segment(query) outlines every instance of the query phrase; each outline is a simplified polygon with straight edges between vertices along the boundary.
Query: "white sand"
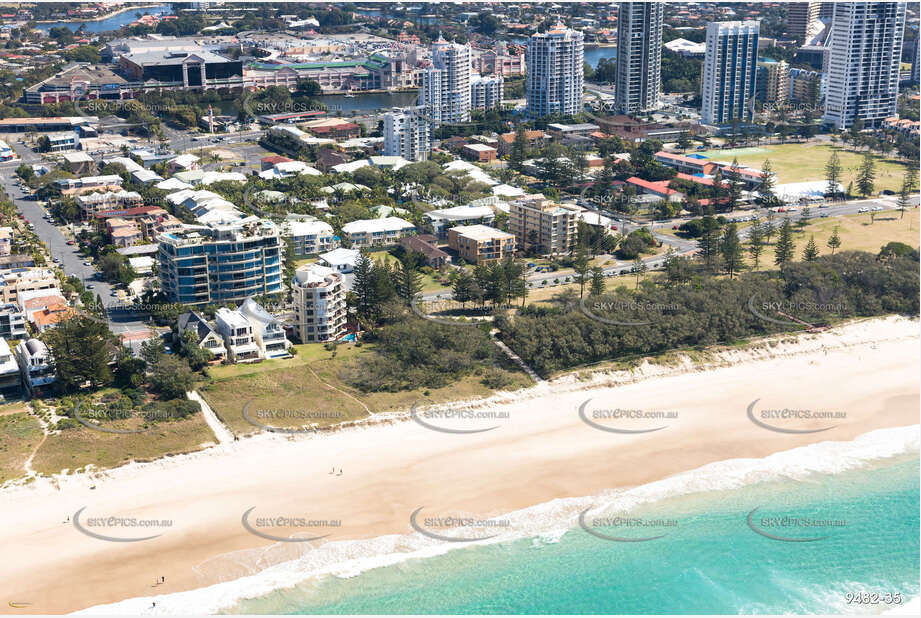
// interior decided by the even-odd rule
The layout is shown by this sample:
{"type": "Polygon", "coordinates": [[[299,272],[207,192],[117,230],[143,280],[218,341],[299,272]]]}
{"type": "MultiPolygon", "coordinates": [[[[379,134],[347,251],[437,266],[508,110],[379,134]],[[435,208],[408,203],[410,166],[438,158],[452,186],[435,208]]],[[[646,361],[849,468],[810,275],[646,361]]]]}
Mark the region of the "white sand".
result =
{"type": "MultiPolygon", "coordinates": [[[[84,476],[66,478],[57,489],[49,480],[0,492],[0,586],[8,599],[32,604],[21,612],[57,613],[120,600],[197,588],[219,581],[213,569],[197,567],[226,554],[256,556],[240,550],[269,547],[273,543],[246,532],[240,523],[243,512],[256,506],[253,517],[279,515],[342,520],[342,527],[324,529],[330,540],[358,539],[410,532],[409,515],[423,505],[427,516],[465,512],[488,518],[559,498],[596,494],[608,489],[642,484],[716,461],[766,455],[820,441],[848,440],[875,429],[917,424],[921,360],[918,321],[890,318],[863,321],[818,335],[781,338],[752,350],[730,349],[711,357],[719,367],[703,372],[690,365],[663,367],[644,365],[634,372],[609,373],[584,384],[567,377],[499,402],[495,397],[488,408],[507,412],[509,417],[464,422],[427,419],[432,424],[465,428],[498,426],[495,430],[472,434],[448,434],[428,430],[413,422],[374,425],[326,435],[297,437],[259,436],[194,454],[118,468],[93,481],[84,476]],[[133,543],[113,543],[90,538],[62,521],[84,506],[86,516],[117,516],[172,520],[172,525],[157,539],[133,543]],[[792,434],[764,430],[749,420],[745,409],[757,398],[757,408],[787,408],[845,412],[845,419],[770,422],[793,429],[835,427],[822,433],[792,434]],[[579,419],[578,407],[591,397],[588,413],[598,408],[677,412],[677,419],[618,420],[617,428],[642,429],[665,425],[665,429],[653,433],[619,434],[593,429],[579,419]],[[168,579],[162,586],[152,585],[161,574],[168,579]]],[[[235,572],[225,568],[220,578],[236,577],[270,563],[252,561],[235,572]]],[[[113,536],[144,536],[152,532],[144,529],[98,530],[113,536]]],[[[279,534],[313,534],[317,530],[291,529],[279,534]]],[[[441,531],[455,537],[464,532],[441,531]]]]}

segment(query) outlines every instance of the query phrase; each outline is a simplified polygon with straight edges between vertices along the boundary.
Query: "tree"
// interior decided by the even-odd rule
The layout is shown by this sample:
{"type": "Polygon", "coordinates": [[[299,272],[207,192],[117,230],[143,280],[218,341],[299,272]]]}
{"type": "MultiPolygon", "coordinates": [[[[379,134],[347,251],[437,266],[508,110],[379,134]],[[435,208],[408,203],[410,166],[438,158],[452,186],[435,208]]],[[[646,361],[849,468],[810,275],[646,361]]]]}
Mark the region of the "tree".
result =
{"type": "Polygon", "coordinates": [[[792,259],[794,250],[793,235],[792,225],[789,218],[785,218],[779,232],[777,242],[775,246],[775,264],[780,266],[786,263],[792,259]]]}
{"type": "Polygon", "coordinates": [[[799,218],[796,223],[797,227],[803,228],[808,225],[808,221],[811,215],[810,209],[808,206],[804,206],[802,210],[799,218]]]}
{"type": "Polygon", "coordinates": [[[764,234],[761,222],[755,222],[749,232],[749,238],[747,250],[753,261],[753,268],[757,271],[759,264],[760,256],[764,247],[764,234]]]}
{"type": "Polygon", "coordinates": [[[374,267],[373,262],[366,251],[362,250],[356,262],[354,269],[354,281],[352,291],[354,292],[356,300],[356,311],[360,317],[369,318],[376,312],[377,306],[373,273],[374,267]]]}
{"type": "Polygon", "coordinates": [[[580,245],[577,250],[575,258],[573,261],[573,268],[576,274],[575,279],[580,286],[580,298],[583,298],[585,285],[590,279],[590,268],[588,256],[584,247],[580,245]]]}
{"type": "Polygon", "coordinates": [[[647,266],[640,256],[637,256],[633,261],[633,265],[632,270],[634,271],[636,278],[636,287],[637,289],[641,278],[647,271],[647,266]]]}
{"type": "Polygon", "coordinates": [[[187,392],[191,391],[194,385],[194,375],[187,360],[169,354],[158,361],[152,372],[149,380],[151,387],[165,399],[185,399],[187,392]]]}
{"type": "Polygon", "coordinates": [[[740,199],[743,185],[741,177],[740,167],[737,158],[734,158],[731,165],[727,171],[726,178],[728,182],[728,211],[731,212],[736,208],[740,199]]]}
{"type": "Polygon", "coordinates": [[[422,290],[421,276],[415,269],[413,262],[408,257],[400,261],[395,273],[396,277],[395,289],[397,293],[407,304],[411,303],[416,296],[422,290]]]}
{"type": "Polygon", "coordinates": [[[591,284],[590,289],[590,294],[594,296],[601,296],[604,292],[606,283],[603,271],[600,266],[595,266],[592,270],[591,284]]]}
{"type": "Polygon", "coordinates": [[[43,338],[51,353],[58,387],[65,392],[73,392],[88,382],[94,389],[109,383],[113,379],[108,365],[114,344],[114,337],[107,324],[85,316],[76,316],[57,323],[55,327],[45,332],[43,338]]]}
{"type": "Polygon", "coordinates": [[[762,177],[758,190],[761,202],[764,207],[771,207],[776,204],[777,198],[774,192],[775,182],[776,181],[770,160],[766,159],[763,164],[761,169],[762,177]]]}
{"type": "Polygon", "coordinates": [[[811,262],[815,262],[818,258],[819,254],[813,235],[810,238],[805,247],[803,251],[803,257],[804,261],[811,262]]]}
{"type": "Polygon", "coordinates": [[[698,243],[700,254],[709,269],[712,265],[713,257],[717,254],[719,237],[718,236],[719,224],[715,218],[709,215],[702,218],[701,223],[701,234],[698,243]]]}
{"type": "Polygon", "coordinates": [[[186,329],[181,334],[179,340],[179,352],[188,362],[192,370],[198,371],[205,367],[213,359],[213,354],[208,350],[201,347],[198,343],[198,338],[195,332],[191,329],[186,329]]]}
{"type": "Polygon", "coordinates": [[[856,179],[858,192],[865,198],[873,194],[874,190],[875,172],[875,158],[873,154],[868,151],[864,155],[858,170],[857,178],[856,179]]]}
{"type": "Polygon", "coordinates": [[[900,191],[898,199],[898,207],[900,211],[900,219],[904,217],[905,210],[909,207],[911,192],[918,176],[918,170],[913,166],[909,166],[906,171],[900,191]]]}
{"type": "Polygon", "coordinates": [[[837,152],[833,152],[825,167],[825,172],[827,184],[825,194],[835,199],[840,192],[838,188],[841,179],[842,169],[840,161],[837,152]]]}
{"type": "Polygon", "coordinates": [[[520,124],[516,131],[514,140],[512,144],[509,156],[509,164],[512,169],[520,172],[522,168],[522,163],[527,157],[529,144],[525,127],[520,124]]]}
{"type": "Polygon", "coordinates": [[[468,302],[473,300],[473,278],[467,270],[461,270],[455,278],[452,290],[453,299],[457,302],[461,303],[462,307],[468,302]]]}
{"type": "Polygon", "coordinates": [[[720,244],[720,253],[723,259],[723,266],[731,280],[734,275],[743,265],[743,251],[741,243],[739,239],[735,223],[730,223],[724,231],[720,244]]]}
{"type": "Polygon", "coordinates": [[[841,244],[841,240],[838,231],[837,225],[834,229],[832,234],[827,241],[826,245],[832,249],[832,255],[834,255],[836,249],[840,248],[841,244]]]}

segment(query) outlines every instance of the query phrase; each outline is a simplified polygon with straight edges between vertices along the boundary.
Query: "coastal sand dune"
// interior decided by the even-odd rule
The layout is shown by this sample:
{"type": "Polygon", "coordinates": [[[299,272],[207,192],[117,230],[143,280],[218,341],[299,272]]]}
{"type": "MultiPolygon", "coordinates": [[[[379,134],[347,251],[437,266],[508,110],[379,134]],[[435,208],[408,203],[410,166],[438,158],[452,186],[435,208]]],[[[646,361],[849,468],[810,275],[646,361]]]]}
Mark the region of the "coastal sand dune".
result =
{"type": "MultiPolygon", "coordinates": [[[[486,519],[559,498],[597,494],[609,489],[636,486],[724,459],[761,457],[820,441],[849,440],[876,429],[917,424],[921,362],[918,321],[899,318],[860,321],[820,335],[778,338],[751,351],[732,350],[719,357],[720,367],[698,372],[693,366],[659,367],[644,365],[634,374],[646,377],[631,382],[629,374],[604,374],[582,383],[567,377],[487,407],[504,414],[484,419],[421,417],[427,424],[452,429],[496,428],[476,433],[442,433],[413,422],[381,424],[318,436],[263,436],[217,447],[203,453],[119,468],[94,481],[84,476],[69,478],[57,487],[46,481],[0,492],[0,588],[7,599],[31,605],[9,612],[60,613],[134,597],[159,595],[209,585],[285,559],[285,551],[262,555],[257,550],[279,545],[248,532],[240,522],[245,511],[268,517],[289,516],[342,521],[340,526],[323,528],[324,542],[411,533],[410,515],[422,506],[427,516],[467,513],[486,519]],[[159,537],[139,542],[108,542],[84,535],[64,520],[85,506],[84,517],[130,517],[171,521],[159,537]],[[237,569],[206,569],[226,556],[246,557],[237,569]],[[825,418],[802,418],[802,412],[823,414],[825,418]],[[660,428],[650,433],[622,433],[660,428]]],[[[150,529],[109,530],[115,536],[145,536],[150,529]]],[[[290,529],[285,534],[309,535],[305,529],[290,529]]]]}

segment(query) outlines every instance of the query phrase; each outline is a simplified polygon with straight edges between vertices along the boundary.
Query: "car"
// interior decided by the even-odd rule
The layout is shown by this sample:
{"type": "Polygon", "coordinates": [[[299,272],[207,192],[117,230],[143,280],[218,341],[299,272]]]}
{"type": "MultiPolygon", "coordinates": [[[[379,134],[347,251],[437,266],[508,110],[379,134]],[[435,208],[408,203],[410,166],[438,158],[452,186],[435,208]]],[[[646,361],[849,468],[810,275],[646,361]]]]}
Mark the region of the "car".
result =
{"type": "Polygon", "coordinates": [[[679,226],[677,225],[673,225],[672,228],[672,230],[678,230],[679,228],[679,226]]]}
{"type": "Polygon", "coordinates": [[[798,207],[792,206],[787,208],[787,212],[794,212],[798,210],[798,207]]]}
{"type": "Polygon", "coordinates": [[[825,203],[824,203],[820,205],[819,204],[819,208],[824,209],[829,207],[829,205],[825,203]]]}
{"type": "Polygon", "coordinates": [[[779,207],[781,208],[778,208],[776,212],[785,212],[785,209],[783,207],[779,207]]]}
{"type": "Polygon", "coordinates": [[[67,243],[65,244],[72,246],[74,245],[74,241],[73,240],[69,240],[65,242],[67,243]]]}
{"type": "Polygon", "coordinates": [[[84,261],[83,264],[85,266],[92,266],[92,263],[89,261],[84,261]]]}
{"type": "Polygon", "coordinates": [[[860,213],[864,213],[869,212],[869,208],[865,207],[860,207],[857,212],[860,213]]]}
{"type": "Polygon", "coordinates": [[[88,289],[91,290],[95,288],[95,285],[93,284],[89,284],[85,286],[87,290],[88,289]]]}
{"type": "Polygon", "coordinates": [[[117,290],[112,290],[110,294],[110,296],[114,297],[118,297],[118,293],[119,294],[117,290]]]}
{"type": "Polygon", "coordinates": [[[874,207],[871,210],[875,212],[882,211],[884,207],[878,206],[874,207]]]}

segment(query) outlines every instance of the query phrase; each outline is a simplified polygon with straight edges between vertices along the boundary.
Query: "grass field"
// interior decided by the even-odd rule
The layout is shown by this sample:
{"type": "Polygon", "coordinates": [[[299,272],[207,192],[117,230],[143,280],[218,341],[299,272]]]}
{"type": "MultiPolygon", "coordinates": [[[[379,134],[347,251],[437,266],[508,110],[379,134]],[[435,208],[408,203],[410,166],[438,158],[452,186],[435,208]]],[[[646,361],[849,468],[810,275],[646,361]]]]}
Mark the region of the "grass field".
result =
{"type": "MultiPolygon", "coordinates": [[[[856,170],[862,159],[862,154],[836,146],[806,143],[808,144],[788,144],[726,150],[707,151],[700,153],[715,160],[731,161],[735,156],[742,165],[760,169],[766,158],[770,160],[779,184],[812,181],[822,181],[825,177],[825,166],[833,151],[837,151],[843,171],[841,183],[846,188],[848,184],[856,179],[856,170]]],[[[877,192],[884,190],[899,191],[907,164],[894,159],[883,159],[877,155],[875,188],[877,192]]]]}
{"type": "MultiPolygon", "coordinates": [[[[344,383],[339,374],[346,365],[364,356],[373,354],[373,344],[359,346],[344,344],[337,346],[336,357],[320,343],[297,346],[298,354],[292,359],[264,362],[257,365],[220,367],[212,369],[213,382],[202,387],[199,391],[223,422],[237,435],[247,435],[261,430],[243,416],[243,408],[248,403],[247,416],[264,425],[289,428],[315,424],[322,427],[368,416],[368,410],[374,413],[408,408],[422,398],[431,403],[491,395],[491,391],[481,383],[479,376],[471,376],[441,389],[421,389],[392,393],[382,392],[362,393],[344,383]]],[[[531,380],[519,370],[505,370],[511,379],[513,389],[529,385],[531,380]]]]}
{"type": "Polygon", "coordinates": [[[830,254],[831,250],[826,244],[837,225],[842,244],[839,250],[859,250],[877,253],[883,245],[891,241],[902,242],[915,248],[919,248],[919,210],[907,210],[901,220],[899,211],[884,211],[876,214],[875,221],[871,223],[870,213],[833,218],[812,220],[802,231],[795,234],[796,250],[793,258],[799,261],[802,257],[802,252],[810,237],[814,234],[816,244],[821,255],[830,254]]]}
{"type": "Polygon", "coordinates": [[[0,415],[0,472],[0,484],[6,481],[22,477],[25,473],[23,466],[29,456],[42,439],[43,432],[37,419],[26,412],[6,410],[8,406],[1,406],[0,412],[11,412],[0,415]]]}
{"type": "MultiPolygon", "coordinates": [[[[65,469],[72,471],[90,464],[100,468],[116,467],[132,460],[143,461],[152,460],[165,456],[199,450],[204,444],[215,442],[215,436],[200,414],[195,414],[186,419],[155,423],[148,432],[132,434],[117,434],[101,432],[81,426],[50,435],[35,455],[33,466],[36,472],[49,475],[58,473],[65,469]]],[[[107,422],[106,427],[129,429],[138,428],[143,421],[139,419],[127,419],[123,421],[107,422]]]]}

